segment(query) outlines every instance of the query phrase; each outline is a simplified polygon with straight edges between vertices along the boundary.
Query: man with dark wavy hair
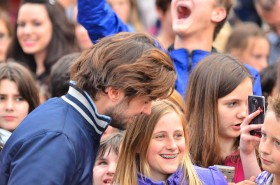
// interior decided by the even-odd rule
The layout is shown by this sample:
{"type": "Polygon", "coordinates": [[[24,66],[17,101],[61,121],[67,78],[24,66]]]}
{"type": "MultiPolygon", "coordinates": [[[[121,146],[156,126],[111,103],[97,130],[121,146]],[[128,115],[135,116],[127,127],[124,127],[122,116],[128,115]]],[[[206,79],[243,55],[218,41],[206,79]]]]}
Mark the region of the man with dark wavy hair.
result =
{"type": "Polygon", "coordinates": [[[133,122],[135,117],[142,114],[149,115],[151,111],[151,102],[156,99],[168,97],[172,91],[176,77],[173,65],[169,56],[156,47],[156,41],[144,33],[120,33],[100,40],[91,48],[84,51],[71,67],[70,72],[71,81],[68,93],[60,98],[52,98],[29,114],[26,118],[14,132],[5,145],[2,151],[2,158],[0,158],[0,185],[12,184],[41,185],[45,184],[70,185],[87,185],[92,184],[92,170],[102,134],[109,125],[121,129],[125,129],[127,125],[133,122]]]}

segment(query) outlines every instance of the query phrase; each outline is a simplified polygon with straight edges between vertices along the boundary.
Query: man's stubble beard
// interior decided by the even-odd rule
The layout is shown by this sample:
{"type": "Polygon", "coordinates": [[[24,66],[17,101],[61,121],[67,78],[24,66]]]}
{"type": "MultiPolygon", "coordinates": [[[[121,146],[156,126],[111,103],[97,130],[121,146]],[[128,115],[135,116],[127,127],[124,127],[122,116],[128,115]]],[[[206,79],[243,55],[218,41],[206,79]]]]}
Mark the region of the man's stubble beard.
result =
{"type": "Polygon", "coordinates": [[[126,117],[125,114],[126,110],[127,112],[128,107],[128,103],[126,99],[123,99],[123,100],[113,107],[110,107],[105,110],[105,115],[109,116],[111,119],[110,127],[111,126],[120,130],[124,130],[126,129],[128,124],[129,124],[128,119],[130,117],[126,117]]]}

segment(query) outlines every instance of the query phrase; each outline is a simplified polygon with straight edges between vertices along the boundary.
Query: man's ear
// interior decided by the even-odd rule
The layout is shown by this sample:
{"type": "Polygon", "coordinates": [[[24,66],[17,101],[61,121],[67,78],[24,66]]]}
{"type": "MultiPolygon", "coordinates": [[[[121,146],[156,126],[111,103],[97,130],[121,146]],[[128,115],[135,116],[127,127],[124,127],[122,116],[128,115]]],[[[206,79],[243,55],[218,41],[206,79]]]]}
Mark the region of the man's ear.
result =
{"type": "Polygon", "coordinates": [[[213,11],[211,17],[211,21],[217,23],[218,23],[224,20],[225,19],[227,14],[225,8],[223,7],[216,7],[213,11]]]}
{"type": "Polygon", "coordinates": [[[110,99],[110,100],[114,102],[119,101],[119,99],[121,99],[123,94],[121,90],[113,87],[108,87],[106,90],[107,94],[110,99]]]}

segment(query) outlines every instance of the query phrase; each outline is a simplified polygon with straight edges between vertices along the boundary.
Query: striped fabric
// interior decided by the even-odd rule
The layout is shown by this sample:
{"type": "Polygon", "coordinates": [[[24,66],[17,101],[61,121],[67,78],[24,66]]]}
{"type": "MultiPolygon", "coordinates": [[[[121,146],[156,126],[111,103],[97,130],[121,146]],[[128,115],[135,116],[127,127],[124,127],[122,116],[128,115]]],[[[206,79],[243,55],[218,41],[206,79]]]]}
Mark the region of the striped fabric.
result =
{"type": "Polygon", "coordinates": [[[103,115],[98,114],[97,109],[94,103],[90,97],[87,92],[83,91],[82,92],[75,88],[75,83],[71,80],[68,93],[64,96],[62,96],[62,99],[69,104],[79,112],[84,118],[84,119],[88,121],[88,123],[92,125],[95,130],[98,134],[102,134],[105,127],[106,128],[108,124],[109,122],[110,124],[111,118],[110,117],[103,115]]]}

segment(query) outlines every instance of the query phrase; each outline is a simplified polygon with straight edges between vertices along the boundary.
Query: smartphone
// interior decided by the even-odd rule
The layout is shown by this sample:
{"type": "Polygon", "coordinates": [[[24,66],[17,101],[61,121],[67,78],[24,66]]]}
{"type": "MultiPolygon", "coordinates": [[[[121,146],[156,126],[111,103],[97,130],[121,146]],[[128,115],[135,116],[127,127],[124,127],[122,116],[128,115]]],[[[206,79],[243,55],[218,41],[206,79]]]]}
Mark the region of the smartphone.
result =
{"type": "Polygon", "coordinates": [[[260,110],[261,111],[260,114],[253,119],[250,124],[262,124],[264,122],[265,108],[266,108],[265,105],[265,97],[263,96],[249,95],[248,98],[248,104],[249,114],[250,114],[256,111],[256,110],[260,110]]]}
{"type": "MultiPolygon", "coordinates": [[[[254,112],[259,109],[261,111],[260,114],[253,119],[250,124],[262,124],[264,121],[264,117],[266,109],[265,102],[265,97],[263,96],[250,95],[249,97],[248,95],[248,104],[249,114],[250,114],[254,112]]],[[[261,137],[261,131],[259,128],[258,130],[254,130],[250,131],[250,134],[256,136],[261,137]]]]}
{"type": "Polygon", "coordinates": [[[226,178],[227,180],[227,182],[232,182],[234,181],[235,167],[222,165],[213,165],[219,169],[221,171],[226,178]]]}

